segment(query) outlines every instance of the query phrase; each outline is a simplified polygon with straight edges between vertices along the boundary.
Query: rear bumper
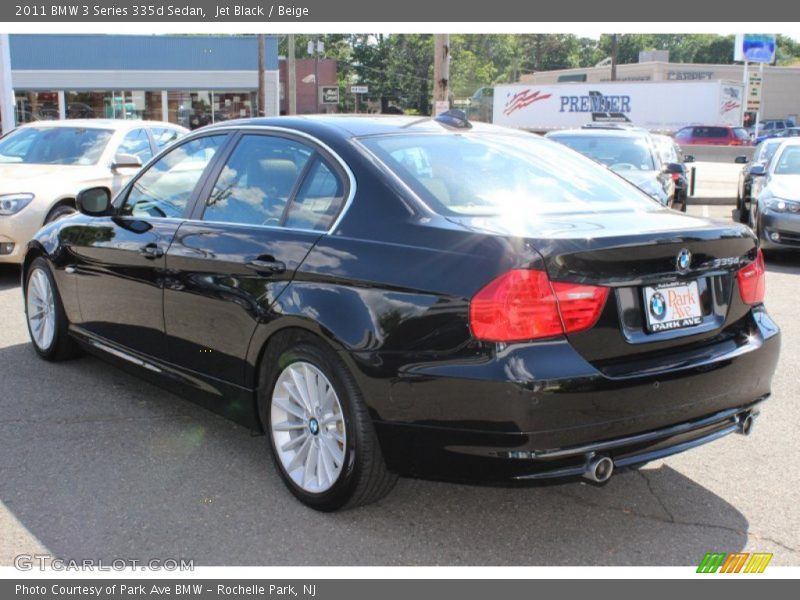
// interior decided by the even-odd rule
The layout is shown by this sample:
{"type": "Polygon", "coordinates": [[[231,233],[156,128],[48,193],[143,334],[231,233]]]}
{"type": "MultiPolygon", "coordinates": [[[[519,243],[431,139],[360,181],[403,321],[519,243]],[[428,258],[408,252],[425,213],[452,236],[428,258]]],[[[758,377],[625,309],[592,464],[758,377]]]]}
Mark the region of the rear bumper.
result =
{"type": "Polygon", "coordinates": [[[440,479],[483,482],[513,482],[582,474],[591,455],[607,455],[620,467],[646,462],[706,443],[738,430],[746,417],[758,413],[758,403],[769,396],[772,376],[779,357],[780,331],[764,311],[755,310],[748,330],[739,341],[720,342],[700,356],[695,352],[691,361],[671,361],[669,367],[622,377],[605,375],[584,361],[568,344],[547,347],[522,359],[519,351],[496,356],[491,365],[482,365],[492,376],[467,378],[470,368],[451,364],[432,377],[433,366],[413,369],[427,372],[428,377],[395,382],[389,407],[375,424],[386,460],[392,469],[403,474],[440,479]],[[535,378],[538,373],[555,376],[544,380],[535,378]]]}

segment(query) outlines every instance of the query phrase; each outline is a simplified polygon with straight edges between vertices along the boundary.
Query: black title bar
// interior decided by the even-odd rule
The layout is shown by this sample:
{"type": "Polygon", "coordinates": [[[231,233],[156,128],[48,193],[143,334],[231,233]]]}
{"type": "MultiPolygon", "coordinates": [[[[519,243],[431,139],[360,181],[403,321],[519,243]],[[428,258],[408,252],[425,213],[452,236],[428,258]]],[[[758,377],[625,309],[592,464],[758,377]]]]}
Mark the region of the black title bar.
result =
{"type": "MultiPolygon", "coordinates": [[[[666,3],[653,0],[573,0],[569,2],[555,2],[508,0],[471,0],[453,1],[407,0],[389,2],[378,0],[299,0],[295,2],[234,1],[226,0],[93,0],[89,1],[51,0],[12,1],[0,3],[0,23],[35,22],[243,22],[254,23],[307,22],[331,23],[336,22],[462,22],[658,22],[675,19],[681,22],[702,22],[713,23],[750,21],[754,18],[779,19],[782,24],[800,20],[800,4],[778,0],[760,0],[755,11],[752,3],[741,0],[670,0],[666,3]]],[[[757,22],[747,29],[758,30],[757,22]]]]}

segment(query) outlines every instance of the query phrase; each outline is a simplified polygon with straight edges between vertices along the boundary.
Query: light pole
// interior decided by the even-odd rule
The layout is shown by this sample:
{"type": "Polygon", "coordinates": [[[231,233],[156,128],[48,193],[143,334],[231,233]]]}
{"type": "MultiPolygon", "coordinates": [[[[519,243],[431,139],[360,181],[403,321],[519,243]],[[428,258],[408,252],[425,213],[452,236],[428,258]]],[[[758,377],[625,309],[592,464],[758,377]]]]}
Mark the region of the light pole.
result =
{"type": "MultiPolygon", "coordinates": [[[[265,39],[264,34],[258,34],[258,87],[258,103],[257,101],[258,112],[257,116],[262,117],[266,116],[266,109],[265,66],[265,39]]],[[[213,103],[212,105],[212,115],[213,113],[213,103]]]]}

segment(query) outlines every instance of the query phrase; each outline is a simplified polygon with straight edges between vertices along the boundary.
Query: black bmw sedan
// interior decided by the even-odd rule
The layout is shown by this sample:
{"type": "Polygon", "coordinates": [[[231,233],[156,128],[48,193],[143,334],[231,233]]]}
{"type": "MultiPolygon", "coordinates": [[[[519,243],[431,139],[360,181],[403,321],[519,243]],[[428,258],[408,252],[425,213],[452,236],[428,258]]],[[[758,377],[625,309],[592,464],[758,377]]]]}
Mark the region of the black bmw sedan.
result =
{"type": "Polygon", "coordinates": [[[240,120],[197,130],[154,158],[112,201],[106,188],[87,189],[78,196],[80,213],[48,225],[29,243],[21,276],[33,347],[45,360],[61,360],[85,350],[126,367],[266,435],[277,470],[294,496],[315,509],[334,510],[375,501],[388,493],[399,474],[462,481],[521,483],[559,477],[581,477],[604,483],[616,471],[697,446],[734,432],[748,434],[770,387],[779,352],[779,329],[763,308],[765,266],[754,235],[746,226],[694,217],[669,210],[605,168],[559,144],[524,133],[451,119],[327,117],[240,120]]]}

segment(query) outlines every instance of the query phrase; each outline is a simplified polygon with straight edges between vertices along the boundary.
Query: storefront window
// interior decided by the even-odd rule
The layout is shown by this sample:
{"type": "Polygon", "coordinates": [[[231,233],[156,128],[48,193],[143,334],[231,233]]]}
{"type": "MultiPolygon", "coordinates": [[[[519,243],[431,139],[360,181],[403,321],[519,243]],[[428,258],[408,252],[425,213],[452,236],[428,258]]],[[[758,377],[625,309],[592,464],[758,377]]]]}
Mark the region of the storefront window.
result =
{"type": "Polygon", "coordinates": [[[216,122],[254,116],[255,92],[244,91],[169,91],[168,96],[168,115],[169,121],[191,129],[195,129],[216,122]]]}
{"type": "Polygon", "coordinates": [[[114,90],[116,91],[69,91],[65,93],[66,109],[66,115],[68,119],[85,118],[142,119],[162,120],[161,92],[114,90]]]}
{"type": "Polygon", "coordinates": [[[16,120],[17,124],[30,123],[28,122],[43,120],[55,120],[59,119],[58,97],[58,92],[54,91],[17,91],[15,94],[16,110],[16,120]]]}

